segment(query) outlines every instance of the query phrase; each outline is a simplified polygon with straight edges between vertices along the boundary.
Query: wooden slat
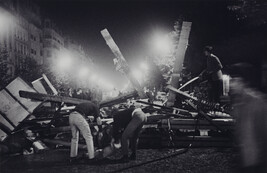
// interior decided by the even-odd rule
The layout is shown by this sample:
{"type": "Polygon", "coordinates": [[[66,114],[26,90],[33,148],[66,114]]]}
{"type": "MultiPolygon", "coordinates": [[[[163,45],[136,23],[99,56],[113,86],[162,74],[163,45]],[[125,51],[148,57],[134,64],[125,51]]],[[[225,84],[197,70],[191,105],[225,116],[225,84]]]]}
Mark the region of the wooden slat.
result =
{"type": "MultiPolygon", "coordinates": [[[[69,97],[59,96],[45,94],[32,92],[24,91],[20,90],[19,93],[20,97],[36,100],[42,101],[57,102],[62,102],[71,104],[76,105],[84,102],[88,102],[90,100],[86,100],[69,97]]],[[[116,97],[108,100],[103,101],[100,103],[100,107],[104,107],[109,106],[116,104],[118,104],[130,98],[137,96],[137,92],[135,91],[133,91],[133,92],[116,97]]]]}
{"type": "MultiPolygon", "coordinates": [[[[219,126],[221,130],[232,129],[233,129],[235,124],[234,120],[222,120],[224,119],[216,120],[212,120],[213,124],[206,120],[198,120],[198,121],[194,119],[169,119],[171,127],[171,129],[195,129],[195,128],[197,125],[197,129],[206,129],[215,130],[219,129],[216,127],[219,126]],[[216,126],[213,125],[216,124],[216,126]]],[[[162,128],[167,128],[168,126],[168,121],[167,119],[163,119],[162,122],[162,128]]]]}
{"type": "Polygon", "coordinates": [[[109,47],[115,56],[121,64],[121,68],[124,74],[128,79],[136,90],[138,91],[138,95],[142,98],[144,98],[146,97],[139,83],[135,77],[134,77],[128,64],[122,54],[115,42],[109,33],[107,29],[105,29],[101,31],[101,33],[106,42],[106,43],[109,47]]]}
{"type": "MultiPolygon", "coordinates": [[[[181,73],[183,65],[185,54],[188,45],[188,41],[191,29],[192,22],[183,22],[181,32],[179,41],[177,49],[175,53],[175,57],[174,68],[173,74],[171,80],[171,85],[177,88],[178,88],[179,74],[181,73]]],[[[172,106],[174,104],[175,100],[176,94],[172,92],[169,92],[168,100],[167,104],[168,106],[172,106]]]]}

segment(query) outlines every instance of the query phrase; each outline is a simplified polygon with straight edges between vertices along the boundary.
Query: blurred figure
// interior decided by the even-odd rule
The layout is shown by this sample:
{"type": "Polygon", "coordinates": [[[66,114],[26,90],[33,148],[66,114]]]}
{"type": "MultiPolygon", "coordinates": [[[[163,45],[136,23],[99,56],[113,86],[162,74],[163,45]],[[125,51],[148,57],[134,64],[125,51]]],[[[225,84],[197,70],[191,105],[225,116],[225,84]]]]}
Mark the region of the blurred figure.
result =
{"type": "Polygon", "coordinates": [[[97,100],[97,92],[96,88],[92,88],[91,95],[91,100],[97,100]]]}
{"type": "Polygon", "coordinates": [[[65,91],[65,89],[64,88],[60,88],[58,94],[60,96],[66,96],[65,91]]]}
{"type": "Polygon", "coordinates": [[[209,84],[211,85],[211,90],[210,88],[209,95],[210,101],[219,103],[220,99],[220,95],[221,97],[223,93],[223,83],[222,72],[221,70],[223,67],[218,57],[213,54],[212,53],[213,48],[210,46],[206,46],[203,51],[204,54],[207,60],[207,65],[206,69],[202,72],[201,71],[200,78],[204,79],[203,78],[203,77],[207,79],[208,79],[209,84]]]}
{"type": "Polygon", "coordinates": [[[255,173],[267,173],[267,106],[266,95],[262,93],[257,89],[252,87],[251,84],[255,84],[254,80],[257,76],[253,74],[252,70],[243,64],[244,65],[234,66],[234,72],[236,76],[231,79],[230,84],[230,94],[234,109],[232,114],[236,119],[237,123],[236,128],[236,138],[238,143],[240,154],[241,164],[241,168],[240,172],[255,173]]]}
{"type": "Polygon", "coordinates": [[[85,99],[84,96],[83,90],[80,88],[78,88],[76,92],[73,93],[73,97],[76,98],[81,99],[85,99]]]}
{"type": "Polygon", "coordinates": [[[68,89],[67,93],[68,91],[67,95],[68,97],[72,97],[73,95],[73,89],[72,88],[68,88],[68,89]]]}
{"type": "Polygon", "coordinates": [[[146,90],[145,88],[145,93],[148,98],[148,102],[153,104],[155,97],[153,92],[148,88],[146,90]]]}
{"type": "Polygon", "coordinates": [[[85,99],[88,100],[92,100],[91,94],[91,90],[90,89],[87,89],[86,93],[85,91],[85,99]]]}

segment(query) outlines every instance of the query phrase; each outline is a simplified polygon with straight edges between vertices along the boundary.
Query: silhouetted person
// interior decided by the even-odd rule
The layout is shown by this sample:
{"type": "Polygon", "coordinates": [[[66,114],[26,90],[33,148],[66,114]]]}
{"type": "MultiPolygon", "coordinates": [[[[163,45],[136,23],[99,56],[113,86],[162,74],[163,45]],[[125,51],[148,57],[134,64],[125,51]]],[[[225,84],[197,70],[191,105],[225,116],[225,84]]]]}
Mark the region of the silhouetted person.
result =
{"type": "MultiPolygon", "coordinates": [[[[92,160],[95,156],[94,155],[94,146],[93,139],[89,125],[87,121],[86,120],[88,116],[93,116],[96,121],[98,125],[100,130],[102,130],[102,124],[99,112],[99,109],[97,105],[89,101],[84,103],[79,104],[75,107],[74,111],[70,113],[69,118],[69,122],[71,129],[72,134],[71,145],[70,158],[70,162],[76,161],[78,152],[78,150],[79,132],[81,133],[85,140],[87,146],[88,154],[88,158],[92,160]]],[[[99,136],[101,136],[102,135],[100,131],[99,136]]]]}
{"type": "Polygon", "coordinates": [[[206,64],[207,65],[206,69],[202,72],[200,76],[208,79],[209,84],[211,85],[211,90],[210,88],[209,95],[210,101],[217,102],[221,101],[220,100],[220,96],[222,96],[223,92],[223,85],[222,72],[221,70],[223,67],[218,57],[211,53],[213,48],[210,46],[206,46],[203,51],[207,61],[206,64]]]}

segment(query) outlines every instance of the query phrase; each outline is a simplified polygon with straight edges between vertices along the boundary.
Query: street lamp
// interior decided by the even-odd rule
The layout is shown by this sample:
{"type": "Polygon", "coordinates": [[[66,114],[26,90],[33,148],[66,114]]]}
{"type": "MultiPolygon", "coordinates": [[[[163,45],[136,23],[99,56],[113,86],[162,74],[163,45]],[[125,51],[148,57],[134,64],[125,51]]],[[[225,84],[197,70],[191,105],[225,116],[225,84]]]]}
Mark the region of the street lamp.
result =
{"type": "Polygon", "coordinates": [[[86,77],[86,75],[87,77],[89,73],[89,69],[87,67],[83,66],[84,67],[81,67],[78,74],[81,79],[82,77],[82,79],[86,77]]]}
{"type": "Polygon", "coordinates": [[[143,74],[140,70],[136,69],[132,71],[133,76],[137,79],[140,84],[143,78],[143,74]]]}
{"type": "Polygon", "coordinates": [[[10,14],[2,9],[0,9],[0,35],[1,37],[7,35],[8,33],[9,31],[10,33],[9,29],[11,29],[12,29],[12,31],[15,26],[15,20],[17,19],[10,14]]]}
{"type": "Polygon", "coordinates": [[[56,59],[57,57],[57,62],[56,62],[58,66],[59,70],[65,70],[71,67],[71,66],[73,62],[72,57],[70,53],[66,51],[60,51],[57,56],[56,59]]]}
{"type": "Polygon", "coordinates": [[[165,34],[158,32],[159,33],[155,33],[152,40],[153,44],[153,49],[157,54],[164,55],[169,54],[171,51],[172,45],[172,41],[170,37],[169,38],[168,34],[165,34]]]}
{"type": "Polygon", "coordinates": [[[140,64],[141,69],[145,71],[149,70],[147,69],[149,68],[147,63],[143,62],[140,64]]]}

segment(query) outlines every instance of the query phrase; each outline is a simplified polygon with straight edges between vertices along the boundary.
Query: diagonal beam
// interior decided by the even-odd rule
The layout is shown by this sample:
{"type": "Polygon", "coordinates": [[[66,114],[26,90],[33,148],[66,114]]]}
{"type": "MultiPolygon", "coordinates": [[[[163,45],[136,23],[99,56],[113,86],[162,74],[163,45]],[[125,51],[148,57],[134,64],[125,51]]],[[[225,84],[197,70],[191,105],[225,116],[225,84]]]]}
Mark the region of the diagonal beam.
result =
{"type": "Polygon", "coordinates": [[[106,43],[109,47],[115,56],[116,68],[119,71],[123,73],[132,84],[133,86],[138,92],[139,97],[144,98],[145,98],[145,95],[139,83],[135,78],[132,73],[130,68],[129,67],[129,66],[122,54],[115,42],[109,33],[107,29],[105,29],[101,31],[101,33],[106,42],[106,43]]]}

